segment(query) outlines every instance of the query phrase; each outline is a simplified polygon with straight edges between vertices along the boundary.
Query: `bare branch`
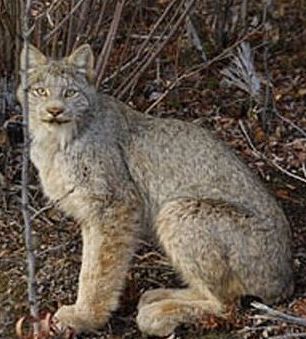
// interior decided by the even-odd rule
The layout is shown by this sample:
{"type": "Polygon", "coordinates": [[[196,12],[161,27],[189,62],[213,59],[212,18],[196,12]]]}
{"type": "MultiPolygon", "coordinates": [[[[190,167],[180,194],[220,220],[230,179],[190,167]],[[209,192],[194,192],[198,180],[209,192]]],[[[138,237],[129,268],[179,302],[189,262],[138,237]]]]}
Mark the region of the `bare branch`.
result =
{"type": "Polygon", "coordinates": [[[299,317],[288,315],[282,312],[275,310],[268,306],[264,304],[257,302],[253,302],[252,301],[251,306],[259,310],[264,311],[266,315],[270,317],[274,320],[281,321],[283,321],[297,325],[306,327],[306,319],[301,318],[299,317]]]}
{"type": "Polygon", "coordinates": [[[110,54],[114,41],[118,27],[122,12],[123,8],[125,4],[125,0],[119,0],[117,3],[115,10],[113,19],[110,27],[109,30],[106,41],[97,61],[96,71],[98,75],[97,77],[96,86],[98,87],[102,80],[105,70],[110,54]]]}
{"type": "MultiPolygon", "coordinates": [[[[141,64],[142,64],[140,59],[149,43],[151,39],[156,39],[160,41],[164,39],[168,39],[166,35],[164,38],[164,34],[161,35],[157,37],[154,37],[154,34],[162,22],[167,16],[173,6],[177,1],[178,0],[172,0],[163,13],[159,18],[150,31],[148,35],[145,36],[145,40],[137,50],[136,56],[132,58],[132,59],[121,66],[111,75],[107,78],[102,81],[102,84],[104,84],[118,75],[118,74],[132,66],[138,63],[135,68],[135,69],[129,77],[129,79],[135,74],[136,74],[141,64]]],[[[121,88],[124,88],[125,84],[129,81],[127,81],[123,84],[121,85],[117,91],[117,93],[119,93],[121,88]]]]}
{"type": "Polygon", "coordinates": [[[23,128],[24,138],[23,153],[22,176],[22,211],[24,222],[24,232],[27,255],[28,275],[28,297],[30,308],[30,312],[33,319],[33,331],[34,339],[38,336],[40,330],[39,327],[38,310],[35,286],[35,255],[34,251],[30,216],[29,213],[28,185],[29,157],[30,138],[28,126],[29,124],[29,113],[28,90],[28,77],[27,72],[29,61],[29,36],[30,32],[29,25],[29,21],[31,6],[31,0],[27,0],[25,8],[23,8],[23,36],[26,59],[25,63],[26,65],[26,69],[22,71],[21,77],[24,94],[23,113],[23,128]]]}
{"type": "Polygon", "coordinates": [[[152,62],[159,54],[166,45],[168,42],[174,35],[185,18],[188,14],[195,2],[195,0],[190,0],[187,4],[185,9],[181,15],[179,17],[173,26],[166,40],[162,41],[157,47],[155,51],[150,55],[149,54],[148,60],[144,63],[133,77],[131,80],[120,93],[119,98],[122,98],[126,92],[132,88],[130,87],[134,87],[143,73],[149,66],[152,62]]]}
{"type": "Polygon", "coordinates": [[[173,26],[175,20],[184,4],[185,0],[179,2],[178,0],[173,0],[167,7],[164,12],[159,18],[148,35],[147,39],[143,42],[138,51],[134,59],[137,63],[132,71],[121,84],[116,90],[115,95],[120,98],[128,91],[131,85],[135,85],[136,79],[135,77],[141,75],[139,73],[141,69],[145,69],[144,66],[146,63],[148,67],[149,65],[147,61],[157,48],[158,49],[161,41],[165,40],[169,41],[170,39],[169,35],[166,36],[169,28],[173,26]],[[174,4],[178,3],[175,8],[175,12],[163,31],[158,37],[157,41],[154,42],[153,46],[149,49],[146,48],[150,41],[153,37],[153,34],[161,24],[163,20],[167,18],[167,16],[174,4]],[[146,51],[146,52],[143,56],[142,54],[146,51]]]}
{"type": "Polygon", "coordinates": [[[295,129],[302,135],[305,137],[306,137],[306,131],[301,128],[292,121],[289,119],[285,117],[281,114],[277,111],[279,110],[274,109],[276,116],[287,123],[288,124],[290,125],[295,129]]]}
{"type": "Polygon", "coordinates": [[[269,52],[268,29],[269,24],[267,20],[267,16],[269,7],[272,1],[268,0],[267,1],[263,1],[264,5],[263,12],[264,37],[263,38],[264,47],[263,58],[264,67],[265,79],[265,87],[264,104],[263,109],[261,113],[261,117],[263,124],[267,126],[267,123],[269,123],[269,111],[272,112],[269,109],[269,105],[273,100],[272,94],[271,91],[271,80],[268,63],[269,52]]]}
{"type": "Polygon", "coordinates": [[[43,41],[46,42],[66,23],[69,19],[78,9],[82,4],[85,1],[83,0],[79,0],[77,3],[68,14],[64,17],[62,21],[56,25],[54,29],[43,38],[43,41]]]}
{"type": "Polygon", "coordinates": [[[222,51],[222,52],[215,57],[208,61],[200,64],[194,67],[188,72],[183,74],[175,79],[168,87],[162,95],[151,105],[146,109],[145,113],[147,114],[151,111],[177,86],[184,80],[192,77],[202,71],[206,69],[216,62],[224,59],[228,57],[234,49],[238,46],[244,41],[251,37],[254,34],[260,30],[260,26],[258,28],[250,32],[230,46],[222,51]]]}
{"type": "Polygon", "coordinates": [[[192,44],[199,53],[203,61],[205,62],[207,61],[207,57],[205,51],[203,47],[203,43],[202,43],[192,19],[191,15],[188,15],[186,18],[186,26],[188,35],[190,40],[192,44]]]}
{"type": "Polygon", "coordinates": [[[283,335],[271,336],[270,339],[281,339],[298,338],[305,338],[306,336],[306,332],[303,332],[299,333],[287,333],[283,335]]]}
{"type": "Polygon", "coordinates": [[[306,178],[301,177],[287,170],[280,166],[277,162],[270,159],[263,154],[258,151],[252,142],[250,138],[242,121],[240,119],[239,121],[239,125],[249,145],[256,156],[264,160],[271,165],[272,165],[278,169],[280,171],[288,176],[300,181],[306,184],[306,178]]]}

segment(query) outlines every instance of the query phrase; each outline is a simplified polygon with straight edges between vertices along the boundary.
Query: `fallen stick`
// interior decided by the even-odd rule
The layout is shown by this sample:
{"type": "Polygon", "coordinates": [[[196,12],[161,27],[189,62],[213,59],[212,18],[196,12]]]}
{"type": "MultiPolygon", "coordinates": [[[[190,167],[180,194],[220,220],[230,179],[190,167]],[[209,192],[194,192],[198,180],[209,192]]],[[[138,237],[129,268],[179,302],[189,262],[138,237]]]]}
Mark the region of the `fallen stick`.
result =
{"type": "Polygon", "coordinates": [[[283,321],[297,325],[306,327],[306,319],[299,317],[288,315],[282,312],[275,310],[268,306],[264,304],[257,302],[253,302],[252,301],[251,306],[258,310],[263,311],[271,318],[278,321],[283,321]]]}

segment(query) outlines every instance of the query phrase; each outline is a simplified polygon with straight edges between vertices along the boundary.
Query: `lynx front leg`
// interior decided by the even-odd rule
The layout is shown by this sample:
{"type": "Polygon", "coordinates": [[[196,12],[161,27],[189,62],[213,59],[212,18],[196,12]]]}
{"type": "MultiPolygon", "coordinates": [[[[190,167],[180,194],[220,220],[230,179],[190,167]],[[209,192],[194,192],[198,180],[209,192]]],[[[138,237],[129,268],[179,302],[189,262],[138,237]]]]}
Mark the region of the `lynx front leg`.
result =
{"type": "Polygon", "coordinates": [[[139,221],[140,207],[133,204],[120,201],[103,211],[103,213],[98,213],[88,221],[84,222],[82,229],[83,246],[82,265],[79,280],[79,289],[76,303],[74,305],[64,306],[59,309],[55,315],[62,327],[70,326],[79,332],[81,331],[99,328],[105,324],[111,312],[117,308],[119,296],[124,284],[125,276],[134,247],[135,238],[135,234],[139,221]]]}

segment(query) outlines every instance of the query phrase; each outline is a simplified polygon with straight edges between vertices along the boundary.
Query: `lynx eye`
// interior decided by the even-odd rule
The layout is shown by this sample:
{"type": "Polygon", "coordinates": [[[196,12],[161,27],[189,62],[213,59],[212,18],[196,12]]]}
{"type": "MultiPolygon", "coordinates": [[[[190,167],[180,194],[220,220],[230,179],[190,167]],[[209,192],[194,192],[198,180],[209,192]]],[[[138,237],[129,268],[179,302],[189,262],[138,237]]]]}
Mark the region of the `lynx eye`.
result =
{"type": "Polygon", "coordinates": [[[32,91],[36,96],[46,97],[48,94],[47,90],[45,88],[41,87],[36,87],[38,88],[33,88],[32,91]]]}
{"type": "Polygon", "coordinates": [[[77,96],[79,92],[77,90],[73,89],[67,89],[66,91],[65,89],[64,96],[67,98],[71,98],[77,96]]]}

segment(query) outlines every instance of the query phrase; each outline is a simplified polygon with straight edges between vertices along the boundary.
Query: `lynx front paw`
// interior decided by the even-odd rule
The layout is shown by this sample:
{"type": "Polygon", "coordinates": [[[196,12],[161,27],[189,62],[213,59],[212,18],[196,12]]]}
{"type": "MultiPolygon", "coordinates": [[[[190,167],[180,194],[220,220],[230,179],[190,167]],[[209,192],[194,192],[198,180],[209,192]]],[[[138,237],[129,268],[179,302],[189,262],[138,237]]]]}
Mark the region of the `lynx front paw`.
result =
{"type": "Polygon", "coordinates": [[[63,306],[55,313],[54,317],[56,324],[56,326],[61,330],[63,330],[69,327],[70,327],[77,331],[77,332],[81,331],[81,327],[80,329],[79,326],[77,314],[75,305],[72,305],[68,306],[63,306]]]}
{"type": "Polygon", "coordinates": [[[161,305],[162,303],[158,302],[146,305],[139,309],[137,317],[137,323],[138,327],[142,333],[149,335],[159,336],[161,337],[170,335],[178,325],[177,321],[173,318],[170,317],[165,314],[161,305]]]}
{"type": "Polygon", "coordinates": [[[94,305],[90,307],[86,306],[71,305],[67,306],[63,306],[55,313],[54,317],[57,327],[61,330],[65,329],[69,327],[74,329],[78,333],[84,331],[88,331],[100,328],[104,325],[107,320],[107,314],[100,305],[94,305]]]}

